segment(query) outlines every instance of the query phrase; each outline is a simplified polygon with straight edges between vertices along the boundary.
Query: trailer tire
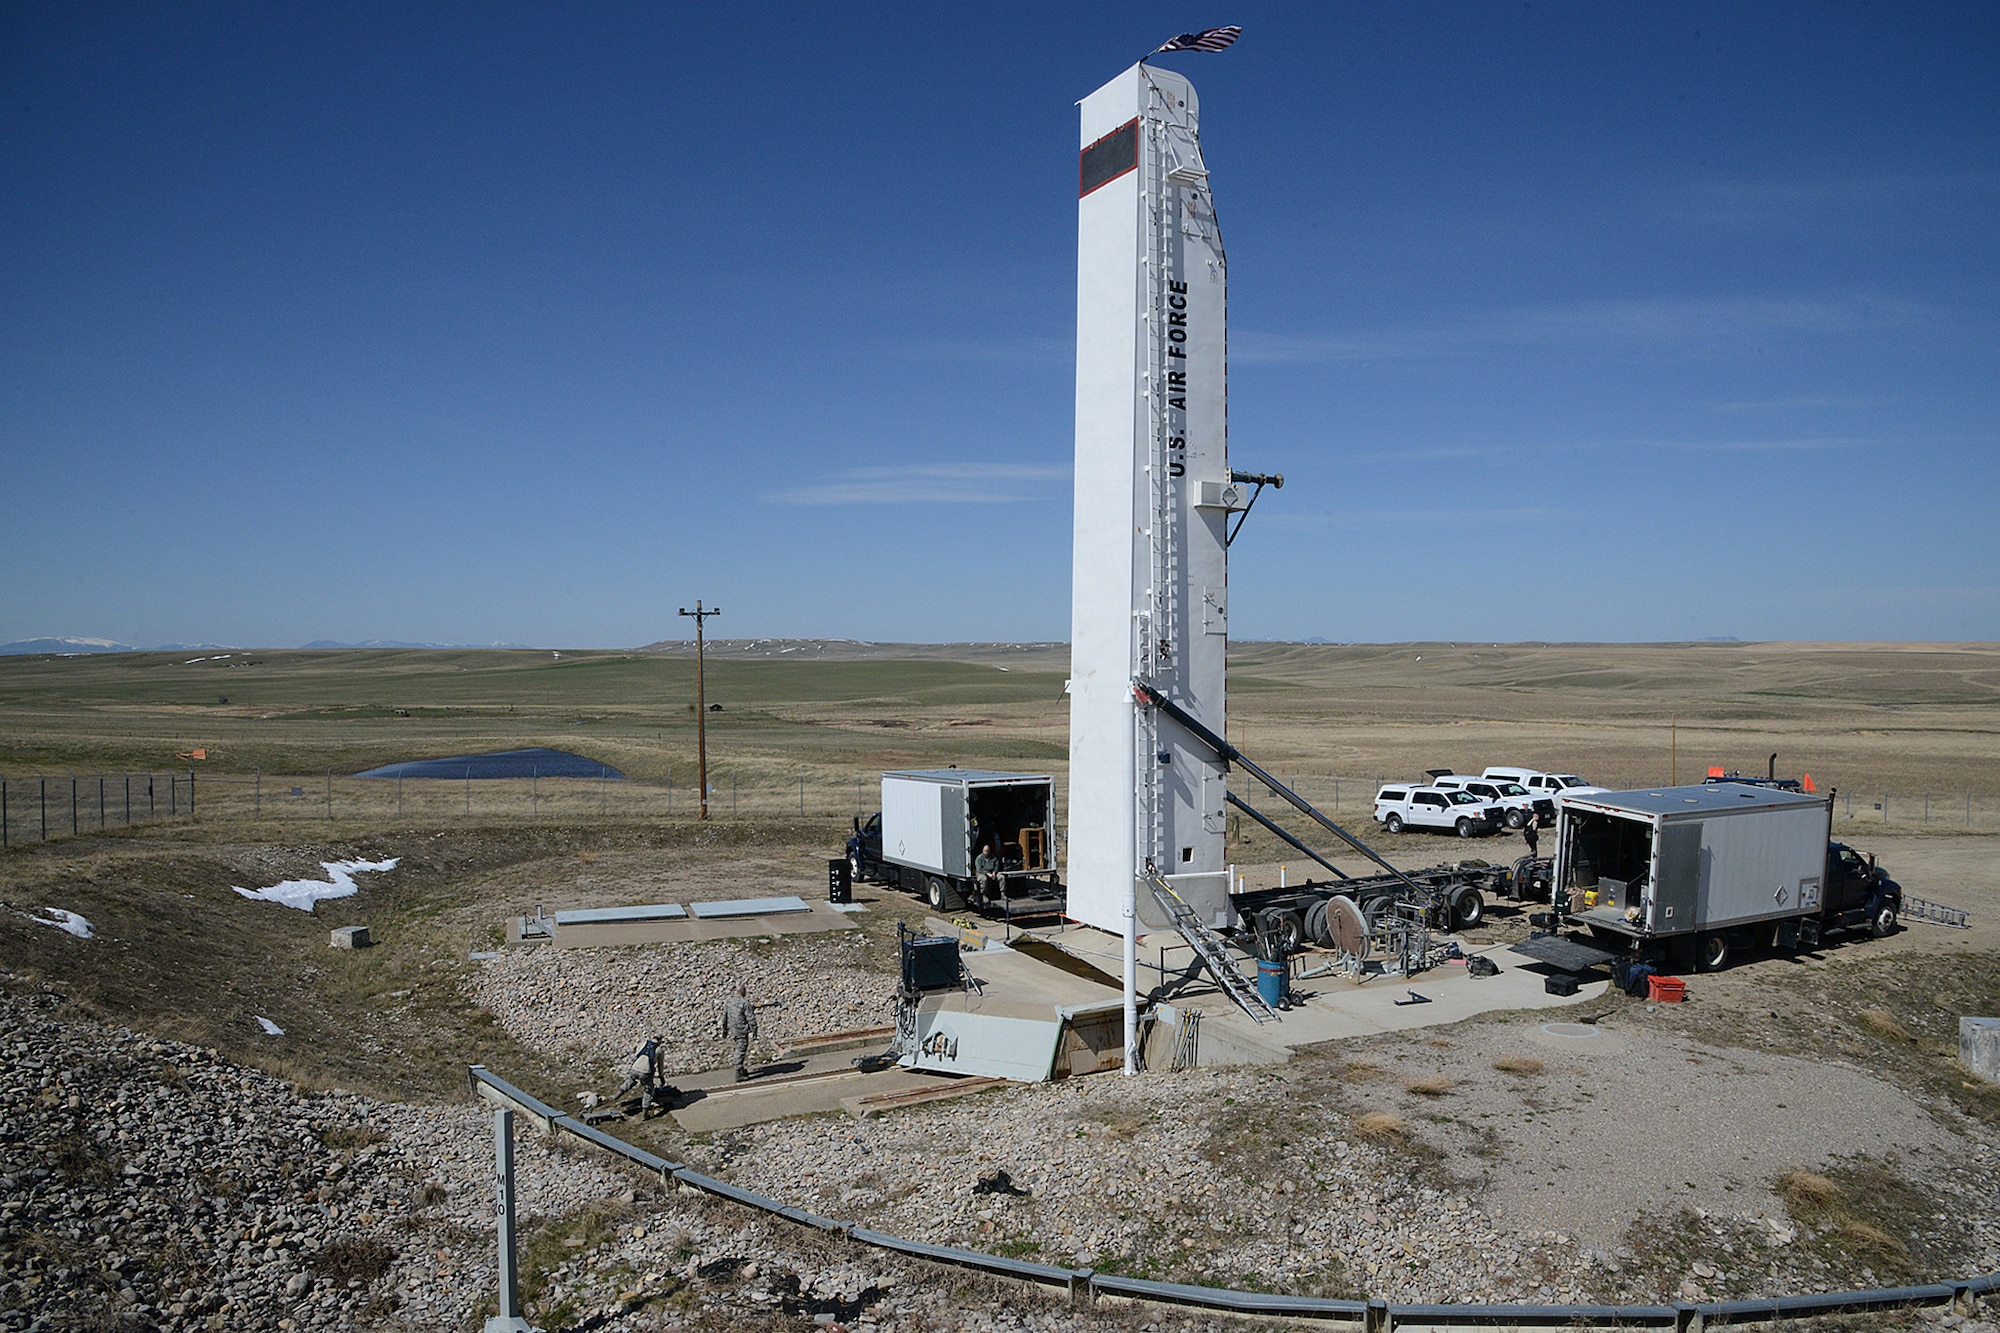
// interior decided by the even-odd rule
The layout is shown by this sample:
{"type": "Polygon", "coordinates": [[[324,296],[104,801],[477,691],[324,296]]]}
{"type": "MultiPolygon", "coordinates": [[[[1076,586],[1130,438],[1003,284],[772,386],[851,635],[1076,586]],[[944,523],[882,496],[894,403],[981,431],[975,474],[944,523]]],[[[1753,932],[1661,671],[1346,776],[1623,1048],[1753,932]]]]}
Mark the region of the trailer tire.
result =
{"type": "Polygon", "coordinates": [[[1896,900],[1884,898],[1876,906],[1871,914],[1869,926],[1871,934],[1878,939],[1896,932],[1899,905],[1896,900]]]}
{"type": "Polygon", "coordinates": [[[940,912],[962,910],[965,904],[960,894],[942,878],[937,876],[928,876],[925,883],[926,900],[932,909],[940,912]]]}
{"type": "Polygon", "coordinates": [[[1457,836],[1463,839],[1471,839],[1475,834],[1475,827],[1473,821],[1468,817],[1461,816],[1456,822],[1455,829],[1457,836]]]}
{"type": "Polygon", "coordinates": [[[1323,947],[1331,943],[1330,933],[1327,924],[1327,903],[1324,899],[1313,903],[1306,911],[1305,920],[1306,935],[1313,944],[1323,947]]]}
{"type": "Polygon", "coordinates": [[[1305,938],[1304,923],[1299,912],[1286,909],[1272,909],[1261,914],[1260,925],[1262,931],[1276,935],[1285,955],[1288,956],[1301,948],[1305,938]]]}
{"type": "Polygon", "coordinates": [[[1727,966],[1731,955],[1731,946],[1726,932],[1709,932],[1697,937],[1695,949],[1697,970],[1704,972],[1716,972],[1727,966]]]}
{"type": "Polygon", "coordinates": [[[1526,899],[1532,886],[1535,857],[1531,855],[1519,858],[1515,861],[1511,869],[1508,888],[1509,896],[1518,901],[1526,899]]]}
{"type": "Polygon", "coordinates": [[[1485,914],[1485,904],[1483,896],[1477,888],[1466,886],[1453,895],[1450,901],[1450,911],[1453,929],[1462,931],[1476,926],[1483,922],[1485,914]]]}
{"type": "Polygon", "coordinates": [[[1401,834],[1404,830],[1404,823],[1399,814],[1391,812],[1384,821],[1385,830],[1393,835],[1401,834]]]}

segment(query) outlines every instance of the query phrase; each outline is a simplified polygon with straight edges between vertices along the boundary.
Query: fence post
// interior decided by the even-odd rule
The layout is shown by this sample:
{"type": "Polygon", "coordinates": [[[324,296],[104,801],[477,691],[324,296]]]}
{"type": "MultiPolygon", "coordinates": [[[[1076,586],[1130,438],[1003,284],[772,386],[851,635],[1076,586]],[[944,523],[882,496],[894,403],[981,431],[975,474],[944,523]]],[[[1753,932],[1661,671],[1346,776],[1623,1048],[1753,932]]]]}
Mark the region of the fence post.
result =
{"type": "Polygon", "coordinates": [[[196,788],[195,771],[190,768],[189,775],[190,801],[189,812],[191,821],[195,816],[196,810],[195,802],[196,788]]]}
{"type": "Polygon", "coordinates": [[[468,765],[465,772],[464,785],[465,812],[468,817],[470,816],[470,765],[468,765]]]}
{"type": "Polygon", "coordinates": [[[403,816],[403,803],[402,774],[398,773],[396,780],[396,789],[397,809],[399,821],[403,816]]]}
{"type": "Polygon", "coordinates": [[[40,832],[41,840],[45,842],[48,838],[47,827],[46,802],[46,776],[40,778],[40,832]]]}
{"type": "Polygon", "coordinates": [[[99,774],[99,810],[100,832],[106,827],[105,808],[105,775],[99,774]]]}
{"type": "Polygon", "coordinates": [[[805,774],[801,772],[799,780],[800,806],[800,811],[802,818],[805,813],[805,774]]]}
{"type": "Polygon", "coordinates": [[[76,836],[79,830],[78,825],[78,780],[74,774],[72,780],[72,836],[76,836]]]}
{"type": "Polygon", "coordinates": [[[738,811],[737,791],[738,789],[736,772],[732,771],[732,817],[736,816],[738,811]]]}
{"type": "Polygon", "coordinates": [[[1965,800],[1965,813],[1964,826],[1969,829],[1970,823],[1970,794],[1968,790],[1965,800]]]}
{"type": "Polygon", "coordinates": [[[1926,791],[1924,799],[1923,823],[1927,824],[1930,808],[1931,794],[1926,791]]]}
{"type": "Polygon", "coordinates": [[[325,795],[327,818],[331,821],[333,817],[331,801],[331,769],[326,770],[325,789],[325,795]]]}
{"type": "Polygon", "coordinates": [[[176,774],[169,773],[170,789],[170,807],[169,818],[178,816],[178,780],[176,774]]]}
{"type": "Polygon", "coordinates": [[[7,802],[7,784],[6,779],[0,777],[0,848],[8,847],[7,802]]]}
{"type": "Polygon", "coordinates": [[[125,800],[125,816],[124,820],[125,826],[129,827],[131,823],[131,779],[129,774],[124,774],[125,800]]]}
{"type": "Polygon", "coordinates": [[[1889,823],[1889,794],[1885,792],[1883,795],[1882,807],[1884,824],[1889,823]]]}
{"type": "Polygon", "coordinates": [[[673,784],[671,772],[671,768],[669,766],[666,777],[667,781],[666,785],[667,795],[667,813],[671,816],[673,809],[673,784]]]}
{"type": "Polygon", "coordinates": [[[495,1179],[497,1209],[499,1313],[488,1319],[485,1326],[489,1333],[527,1333],[532,1329],[523,1315],[518,1289],[517,1276],[513,1155],[513,1108],[500,1107],[495,1110],[495,1179]]]}
{"type": "Polygon", "coordinates": [[[531,817],[538,820],[539,816],[538,781],[538,765],[531,765],[531,817]]]}

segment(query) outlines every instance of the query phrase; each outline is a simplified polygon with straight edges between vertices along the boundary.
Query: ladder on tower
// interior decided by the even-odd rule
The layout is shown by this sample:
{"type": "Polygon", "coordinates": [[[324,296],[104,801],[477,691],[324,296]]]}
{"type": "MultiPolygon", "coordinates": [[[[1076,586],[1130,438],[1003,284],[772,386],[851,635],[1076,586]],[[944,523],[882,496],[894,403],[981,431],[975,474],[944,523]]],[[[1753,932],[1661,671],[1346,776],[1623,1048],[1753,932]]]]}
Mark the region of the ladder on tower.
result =
{"type": "Polygon", "coordinates": [[[1224,940],[1203,922],[1192,908],[1158,872],[1149,872],[1145,877],[1148,886],[1163,909],[1170,914],[1175,928],[1194,950],[1223,992],[1258,1024],[1279,1019],[1237,967],[1224,940]]]}

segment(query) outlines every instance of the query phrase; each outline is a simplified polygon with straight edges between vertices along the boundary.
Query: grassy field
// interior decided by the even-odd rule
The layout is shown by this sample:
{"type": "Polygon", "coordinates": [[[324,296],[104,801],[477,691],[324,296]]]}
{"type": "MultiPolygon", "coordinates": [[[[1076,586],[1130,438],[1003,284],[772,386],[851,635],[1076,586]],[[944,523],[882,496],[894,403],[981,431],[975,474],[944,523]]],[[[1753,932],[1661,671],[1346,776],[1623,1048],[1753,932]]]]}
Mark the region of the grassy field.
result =
{"type": "MultiPolygon", "coordinates": [[[[93,829],[94,783],[81,782],[81,836],[15,845],[0,863],[0,967],[55,986],[118,1020],[196,1039],[313,1079],[418,1096],[452,1095],[467,1059],[485,1057],[530,1074],[538,1067],[462,996],[468,953],[494,945],[521,883],[560,882],[593,850],[622,849],[722,865],[742,850],[794,859],[809,882],[884,768],[954,764],[1046,770],[1066,779],[1065,649],[817,647],[752,651],[721,644],[707,671],[715,824],[690,821],[694,760],[693,661],[681,652],[345,651],[0,659],[0,772],[10,779],[16,819],[38,775],[56,774],[58,830],[67,834],[69,773],[198,771],[198,817],[121,828],[122,789],[112,785],[104,834],[93,829]],[[577,751],[630,774],[628,783],[404,783],[356,781],[354,771],[395,760],[539,745],[577,751]],[[306,915],[244,902],[230,891],[314,870],[322,858],[403,855],[395,886],[306,915]],[[80,910],[100,926],[100,939],[83,943],[27,919],[42,904],[80,910]],[[364,917],[389,944],[361,955],[329,952],[326,930],[364,917]],[[253,1013],[299,1034],[280,1061],[258,1042],[253,1013]]],[[[1314,645],[1246,644],[1232,656],[1232,740],[1319,800],[1360,824],[1377,778],[1510,760],[1636,783],[1697,776],[1711,763],[1759,771],[1774,750],[1781,768],[1854,793],[1860,823],[1885,791],[1904,834],[1924,790],[1938,794],[1935,835],[1951,834],[1971,792],[1975,832],[2000,825],[2000,645],[1314,645]]],[[[1247,865],[1279,858],[1261,835],[1231,849],[1247,865]]],[[[1426,840],[1425,855],[1453,854],[1446,840],[1426,840]]]]}

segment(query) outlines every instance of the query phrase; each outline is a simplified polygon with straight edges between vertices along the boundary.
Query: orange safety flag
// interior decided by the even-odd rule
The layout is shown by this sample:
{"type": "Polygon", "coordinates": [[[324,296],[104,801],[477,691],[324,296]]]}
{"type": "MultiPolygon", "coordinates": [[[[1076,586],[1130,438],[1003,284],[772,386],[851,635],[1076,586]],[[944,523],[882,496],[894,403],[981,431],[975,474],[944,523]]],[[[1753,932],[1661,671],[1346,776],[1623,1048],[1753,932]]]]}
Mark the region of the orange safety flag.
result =
{"type": "Polygon", "coordinates": [[[1724,769],[1720,766],[1710,765],[1706,775],[1711,778],[1720,778],[1724,776],[1724,769]]]}
{"type": "Polygon", "coordinates": [[[1803,790],[1807,793],[1816,793],[1817,789],[1815,784],[1810,774],[1805,772],[1802,779],[1803,790]]]}

